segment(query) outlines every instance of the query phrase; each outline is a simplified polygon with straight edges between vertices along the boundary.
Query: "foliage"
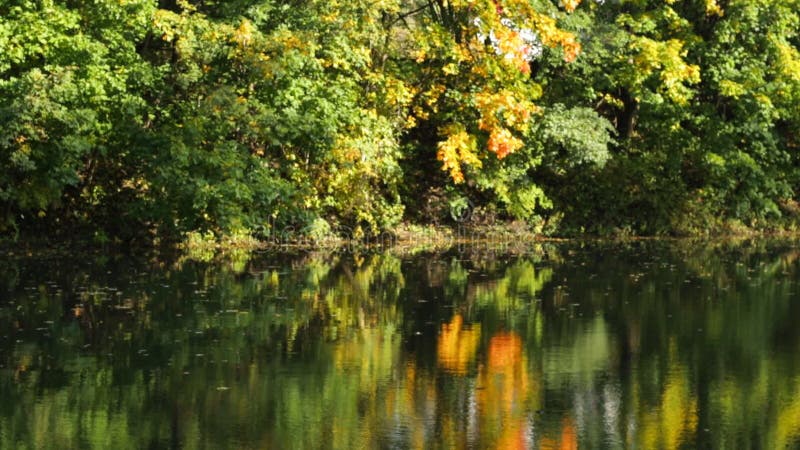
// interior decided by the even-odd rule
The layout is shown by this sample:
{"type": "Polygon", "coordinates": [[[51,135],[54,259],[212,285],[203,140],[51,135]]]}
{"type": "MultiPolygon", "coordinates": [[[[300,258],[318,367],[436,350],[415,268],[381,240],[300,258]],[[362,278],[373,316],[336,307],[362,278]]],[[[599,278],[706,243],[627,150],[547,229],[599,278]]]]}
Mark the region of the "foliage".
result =
{"type": "Polygon", "coordinates": [[[800,135],[800,18],[797,0],[746,0],[734,2],[459,0],[303,1],[302,5],[276,0],[218,2],[147,0],[82,2],[10,0],[0,4],[0,200],[0,231],[33,235],[84,230],[100,239],[179,239],[195,232],[268,237],[329,226],[325,233],[364,235],[390,230],[403,219],[452,220],[424,216],[434,202],[463,202],[532,224],[561,223],[560,232],[694,233],[736,222],[755,228],[793,227],[787,206],[798,200],[800,135]]]}

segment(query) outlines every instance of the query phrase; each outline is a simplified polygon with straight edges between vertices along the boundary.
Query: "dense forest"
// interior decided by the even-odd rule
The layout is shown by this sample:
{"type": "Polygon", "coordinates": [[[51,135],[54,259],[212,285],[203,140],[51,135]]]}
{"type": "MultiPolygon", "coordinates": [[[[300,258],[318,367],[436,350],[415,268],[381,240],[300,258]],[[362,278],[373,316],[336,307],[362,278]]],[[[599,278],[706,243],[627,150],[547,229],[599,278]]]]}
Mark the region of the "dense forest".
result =
{"type": "Polygon", "coordinates": [[[560,235],[626,233],[649,235],[677,235],[743,228],[792,230],[800,215],[800,0],[261,0],[0,0],[0,231],[5,236],[35,236],[80,231],[102,239],[182,239],[189,233],[266,237],[280,229],[316,236],[346,231],[362,236],[391,230],[401,223],[454,223],[468,210],[470,222],[517,221],[538,232],[560,235]]]}

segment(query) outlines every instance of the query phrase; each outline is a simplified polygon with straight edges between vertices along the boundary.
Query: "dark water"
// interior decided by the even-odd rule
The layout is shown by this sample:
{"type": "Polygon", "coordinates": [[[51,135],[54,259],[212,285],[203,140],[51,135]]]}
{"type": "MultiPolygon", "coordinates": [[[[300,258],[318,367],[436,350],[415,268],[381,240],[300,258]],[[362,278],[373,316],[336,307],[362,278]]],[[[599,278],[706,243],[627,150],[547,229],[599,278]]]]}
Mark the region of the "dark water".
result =
{"type": "Polygon", "coordinates": [[[786,242],[707,245],[643,242],[625,245],[548,246],[517,256],[463,249],[435,255],[346,254],[243,255],[223,263],[140,260],[122,256],[3,257],[0,270],[0,449],[135,448],[642,448],[794,448],[800,446],[800,246],[786,242]]]}

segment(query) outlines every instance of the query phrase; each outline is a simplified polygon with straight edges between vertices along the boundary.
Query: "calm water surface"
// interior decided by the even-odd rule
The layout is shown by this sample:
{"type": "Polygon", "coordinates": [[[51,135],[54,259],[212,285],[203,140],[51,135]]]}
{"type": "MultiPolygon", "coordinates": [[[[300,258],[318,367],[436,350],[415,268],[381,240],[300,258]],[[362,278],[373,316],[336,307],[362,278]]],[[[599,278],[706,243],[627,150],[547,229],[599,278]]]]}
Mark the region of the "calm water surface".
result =
{"type": "Polygon", "coordinates": [[[440,254],[261,254],[214,263],[107,256],[0,256],[0,449],[137,448],[543,448],[715,448],[797,448],[800,444],[800,247],[797,243],[747,243],[740,245],[694,245],[642,242],[624,245],[595,244],[546,247],[516,256],[467,248],[440,254]]]}

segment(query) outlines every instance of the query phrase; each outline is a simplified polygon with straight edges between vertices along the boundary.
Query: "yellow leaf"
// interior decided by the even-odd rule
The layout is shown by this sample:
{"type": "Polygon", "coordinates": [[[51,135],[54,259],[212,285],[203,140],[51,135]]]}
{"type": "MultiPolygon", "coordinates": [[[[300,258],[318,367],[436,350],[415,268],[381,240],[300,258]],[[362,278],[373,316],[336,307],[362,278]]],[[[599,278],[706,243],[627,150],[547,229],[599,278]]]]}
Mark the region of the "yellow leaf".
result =
{"type": "Polygon", "coordinates": [[[446,136],[446,139],[437,145],[438,150],[437,157],[443,164],[442,170],[449,172],[451,177],[455,183],[460,183],[464,181],[464,176],[462,170],[462,164],[470,165],[474,167],[481,167],[481,162],[475,152],[477,146],[475,138],[466,132],[463,126],[456,124],[445,127],[442,134],[446,136]]]}

